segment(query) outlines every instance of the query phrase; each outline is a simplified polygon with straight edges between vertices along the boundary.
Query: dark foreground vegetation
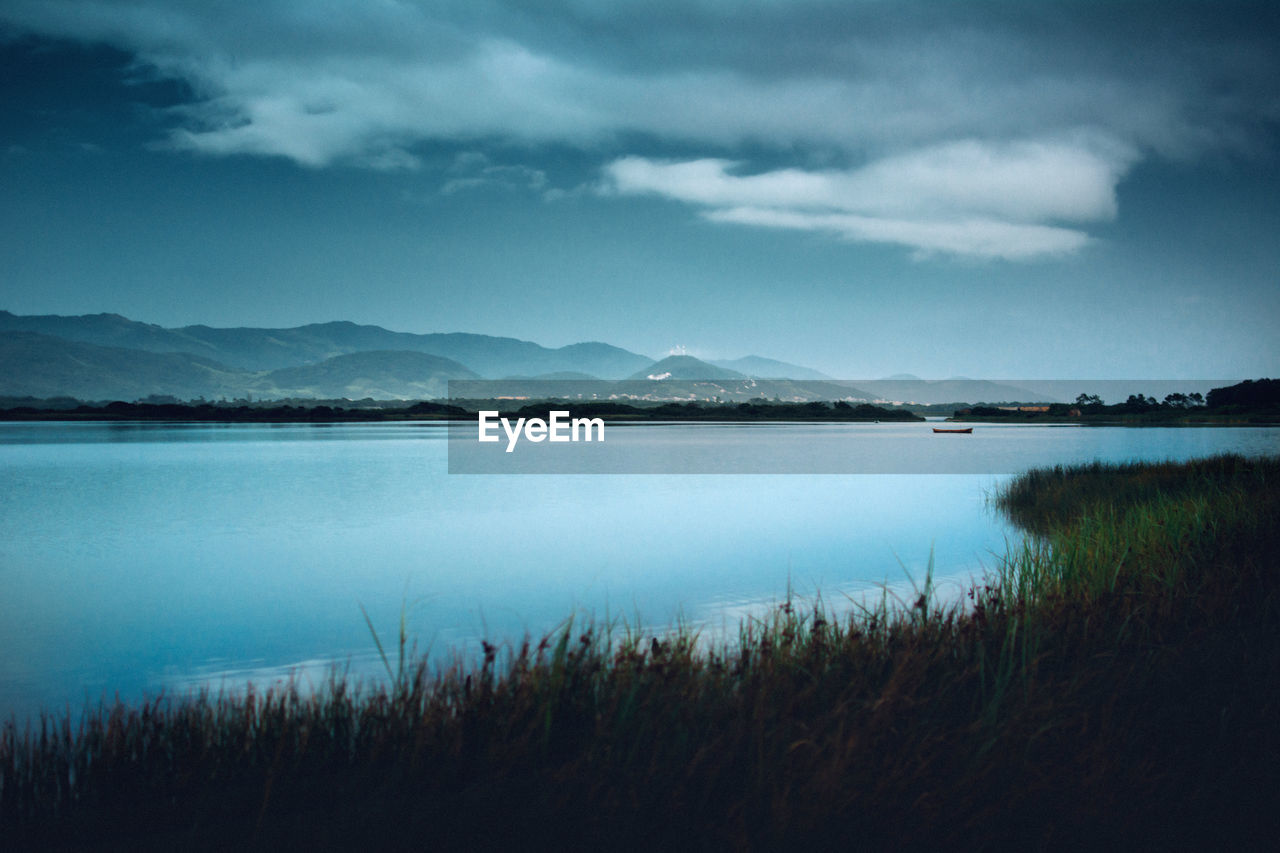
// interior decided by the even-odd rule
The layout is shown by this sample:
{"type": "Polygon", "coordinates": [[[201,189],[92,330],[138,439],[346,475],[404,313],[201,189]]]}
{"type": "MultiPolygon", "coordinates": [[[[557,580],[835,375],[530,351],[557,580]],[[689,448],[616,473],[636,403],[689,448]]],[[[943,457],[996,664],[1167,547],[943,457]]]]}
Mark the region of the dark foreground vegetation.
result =
{"type": "Polygon", "coordinates": [[[423,667],[390,667],[392,687],[360,691],[338,678],[316,698],[287,691],[104,707],[77,723],[50,716],[28,728],[6,727],[0,740],[0,828],[6,849],[543,849],[1143,849],[1270,849],[1280,821],[1280,461],[1221,457],[1188,464],[1093,466],[1030,472],[994,498],[999,506],[1044,538],[1011,551],[985,583],[958,605],[937,602],[927,582],[909,602],[872,606],[840,619],[820,606],[785,603],[766,620],[746,623],[734,643],[713,646],[687,630],[670,637],[637,636],[618,626],[570,623],[554,635],[514,647],[486,648],[485,660],[434,674],[423,667]]]}

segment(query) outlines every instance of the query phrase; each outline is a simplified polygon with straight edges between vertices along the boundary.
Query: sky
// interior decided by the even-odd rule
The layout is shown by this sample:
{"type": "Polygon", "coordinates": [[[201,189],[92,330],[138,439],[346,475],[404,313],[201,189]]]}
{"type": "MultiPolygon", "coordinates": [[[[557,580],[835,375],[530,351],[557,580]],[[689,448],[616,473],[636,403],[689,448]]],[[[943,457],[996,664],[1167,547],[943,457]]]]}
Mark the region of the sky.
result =
{"type": "Polygon", "coordinates": [[[1280,4],[1274,2],[797,0],[545,0],[536,4],[490,0],[1,0],[0,18],[0,308],[23,314],[115,313],[160,325],[289,326],[343,319],[411,332],[463,331],[517,337],[552,346],[597,339],[658,358],[678,347],[699,358],[774,357],[843,377],[1236,378],[1280,375],[1280,4]]]}

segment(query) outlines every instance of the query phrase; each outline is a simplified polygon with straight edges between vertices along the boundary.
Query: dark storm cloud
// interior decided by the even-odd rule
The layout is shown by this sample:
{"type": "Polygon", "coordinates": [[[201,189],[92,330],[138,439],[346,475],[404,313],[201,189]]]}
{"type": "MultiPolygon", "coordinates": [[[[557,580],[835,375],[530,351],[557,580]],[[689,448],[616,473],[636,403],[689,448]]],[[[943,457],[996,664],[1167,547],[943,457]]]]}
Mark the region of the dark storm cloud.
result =
{"type": "Polygon", "coordinates": [[[133,52],[141,69],[187,82],[197,97],[174,109],[168,147],[207,154],[278,155],[315,168],[341,162],[381,169],[412,169],[420,162],[414,146],[435,140],[572,145],[600,152],[610,192],[658,194],[697,205],[714,221],[830,231],[852,239],[899,243],[927,251],[1014,258],[1072,251],[1089,242],[1084,226],[1115,215],[1115,186],[1136,162],[1151,156],[1189,160],[1223,151],[1249,154],[1268,148],[1279,116],[1280,45],[1274,4],[1156,2],[770,2],[565,0],[536,4],[489,2],[232,2],[19,0],[9,3],[8,22],[37,34],[105,42],[133,52]],[[1011,200],[997,210],[972,185],[973,171],[998,179],[1011,200]],[[1081,184],[1065,208],[1035,206],[1049,173],[1056,197],[1081,184]],[[883,200],[904,194],[912,201],[889,212],[883,200]],[[824,185],[796,202],[795,184],[824,185]],[[741,154],[770,151],[768,167],[741,154]],[[723,185],[713,199],[704,193],[708,177],[723,185]],[[639,138],[645,151],[623,145],[639,138]]]}

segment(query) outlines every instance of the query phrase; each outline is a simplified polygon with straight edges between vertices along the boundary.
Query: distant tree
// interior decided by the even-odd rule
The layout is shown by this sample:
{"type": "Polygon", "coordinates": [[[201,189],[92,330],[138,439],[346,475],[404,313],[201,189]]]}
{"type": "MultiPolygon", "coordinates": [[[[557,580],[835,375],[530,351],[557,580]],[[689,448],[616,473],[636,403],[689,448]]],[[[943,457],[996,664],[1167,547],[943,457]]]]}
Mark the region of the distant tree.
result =
{"type": "Polygon", "coordinates": [[[1251,408],[1271,407],[1280,405],[1280,380],[1263,378],[1258,380],[1247,380],[1232,386],[1213,389],[1209,392],[1207,402],[1210,407],[1235,406],[1251,408]]]}
{"type": "Polygon", "coordinates": [[[1155,398],[1149,398],[1142,394],[1130,395],[1123,405],[1123,411],[1131,413],[1142,413],[1159,407],[1159,404],[1155,398]]]}
{"type": "Polygon", "coordinates": [[[1075,399],[1075,405],[1083,410],[1087,410],[1096,412],[1102,409],[1104,405],[1102,398],[1098,395],[1090,395],[1082,393],[1075,399]]]}

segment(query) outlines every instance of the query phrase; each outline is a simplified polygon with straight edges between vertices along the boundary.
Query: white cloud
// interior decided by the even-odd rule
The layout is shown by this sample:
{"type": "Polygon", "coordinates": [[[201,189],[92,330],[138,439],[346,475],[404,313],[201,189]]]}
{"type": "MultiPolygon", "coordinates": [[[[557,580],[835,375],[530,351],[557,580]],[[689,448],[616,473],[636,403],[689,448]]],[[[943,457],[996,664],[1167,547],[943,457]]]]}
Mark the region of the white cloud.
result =
{"type": "Polygon", "coordinates": [[[1026,140],[1001,144],[966,140],[910,151],[875,160],[857,169],[808,172],[791,168],[756,174],[735,174],[742,164],[716,158],[670,163],[638,157],[619,158],[606,167],[606,190],[622,194],[655,194],[707,208],[705,215],[712,221],[770,227],[833,232],[854,240],[900,244],[926,252],[1019,259],[1072,252],[1088,244],[1085,232],[1055,224],[1093,222],[1114,218],[1117,210],[1115,186],[1138,156],[1130,147],[1095,135],[1058,140],[1026,140]]]}
{"type": "Polygon", "coordinates": [[[950,221],[910,220],[869,217],[852,214],[826,214],[777,209],[741,207],[708,211],[705,216],[712,221],[768,227],[831,232],[856,241],[894,244],[909,247],[922,254],[939,253],[985,258],[1021,260],[1047,255],[1058,255],[1074,252],[1087,244],[1090,238],[1084,232],[1060,227],[979,219],[950,221]]]}

